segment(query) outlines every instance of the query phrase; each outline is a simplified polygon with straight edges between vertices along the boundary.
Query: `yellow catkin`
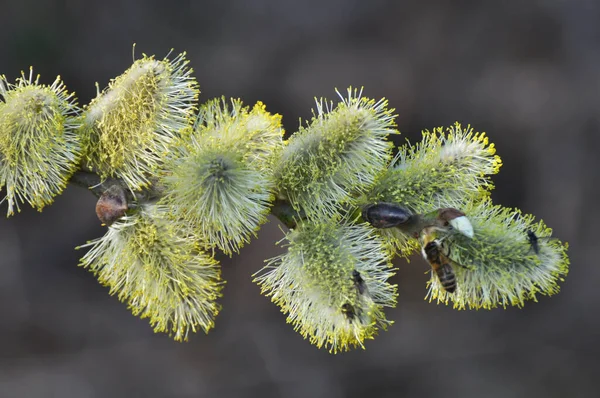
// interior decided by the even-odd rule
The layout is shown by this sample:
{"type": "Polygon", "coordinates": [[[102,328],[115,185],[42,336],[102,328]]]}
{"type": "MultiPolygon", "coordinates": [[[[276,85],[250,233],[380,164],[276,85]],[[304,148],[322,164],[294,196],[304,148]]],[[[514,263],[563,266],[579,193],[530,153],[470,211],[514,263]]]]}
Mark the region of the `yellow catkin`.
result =
{"type": "Polygon", "coordinates": [[[80,143],[75,131],[79,126],[78,117],[79,111],[73,94],[69,94],[59,76],[51,85],[39,84],[39,74],[34,80],[32,69],[28,76],[22,75],[14,84],[10,84],[4,76],[0,76],[0,188],[6,187],[6,196],[2,199],[8,203],[8,215],[13,214],[15,210],[20,211],[19,203],[27,203],[39,210],[53,202],[53,198],[62,192],[69,178],[77,168],[81,150],[80,143]]]}

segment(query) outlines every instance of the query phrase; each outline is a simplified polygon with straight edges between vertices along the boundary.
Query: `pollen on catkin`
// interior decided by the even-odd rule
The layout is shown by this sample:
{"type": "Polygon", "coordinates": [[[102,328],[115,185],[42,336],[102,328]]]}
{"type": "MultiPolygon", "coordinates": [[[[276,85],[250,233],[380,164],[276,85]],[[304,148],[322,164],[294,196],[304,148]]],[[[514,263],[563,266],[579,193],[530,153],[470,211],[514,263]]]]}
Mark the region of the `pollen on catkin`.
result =
{"type": "MultiPolygon", "coordinates": [[[[414,145],[407,144],[400,148],[398,153],[385,173],[381,175],[368,193],[360,199],[361,204],[384,202],[396,203],[415,213],[427,213],[444,206],[442,202],[449,201],[455,204],[454,208],[461,209],[462,204],[488,196],[493,184],[488,177],[497,173],[502,163],[495,150],[494,144],[490,144],[485,133],[474,132],[470,126],[464,127],[458,122],[447,128],[438,127],[431,131],[424,131],[422,141],[414,145]]],[[[411,254],[419,246],[415,238],[404,235],[399,229],[380,230],[395,249],[406,256],[411,254]]]]}
{"type": "Polygon", "coordinates": [[[196,80],[192,76],[188,63],[183,52],[172,60],[165,59],[159,60],[144,55],[142,59],[136,60],[129,69],[110,83],[107,89],[100,93],[85,109],[81,133],[85,159],[85,165],[105,178],[111,176],[122,178],[131,190],[141,189],[149,184],[149,179],[163,162],[164,157],[172,148],[174,141],[185,133],[187,127],[191,125],[199,92],[196,80]]]}
{"type": "Polygon", "coordinates": [[[384,171],[391,157],[392,143],[385,139],[389,134],[396,133],[393,113],[395,109],[388,109],[388,102],[384,99],[375,101],[362,96],[362,91],[348,89],[347,98],[340,95],[341,101],[336,106],[323,100],[317,101],[317,111],[308,126],[302,127],[288,141],[275,168],[275,176],[280,194],[288,200],[296,210],[304,211],[308,218],[317,219],[334,214],[340,206],[351,202],[354,195],[366,191],[373,183],[376,177],[384,171]]]}
{"type": "Polygon", "coordinates": [[[230,105],[223,99],[210,101],[201,107],[197,121],[188,141],[167,160],[163,178],[166,194],[161,203],[169,207],[173,216],[190,224],[209,246],[216,246],[228,255],[237,252],[256,232],[261,224],[267,221],[270,204],[274,197],[274,185],[270,168],[271,156],[281,149],[283,132],[278,115],[269,115],[260,102],[251,111],[238,100],[233,100],[230,105]]]}
{"type": "Polygon", "coordinates": [[[12,215],[15,209],[20,212],[19,203],[28,203],[34,208],[41,211],[44,206],[52,203],[55,196],[61,193],[70,177],[76,170],[80,155],[81,147],[75,131],[79,127],[78,119],[79,109],[73,94],[68,92],[58,76],[51,85],[39,84],[39,75],[34,78],[32,69],[28,75],[23,74],[13,85],[4,76],[0,76],[0,189],[6,187],[6,196],[1,200],[8,202],[8,215],[12,215]]]}
{"type": "Polygon", "coordinates": [[[227,100],[223,97],[209,101],[202,106],[194,127],[198,135],[218,139],[223,144],[235,148],[244,155],[244,161],[252,163],[255,168],[265,168],[271,164],[273,155],[283,148],[283,136],[284,132],[281,122],[281,115],[268,113],[265,104],[259,101],[251,109],[243,104],[241,100],[237,99],[227,100]]]}
{"type": "Polygon", "coordinates": [[[456,309],[490,309],[496,307],[523,306],[526,300],[536,300],[537,294],[546,295],[556,294],[559,290],[558,282],[563,280],[568,272],[567,244],[551,237],[552,230],[541,221],[536,222],[532,215],[523,215],[520,211],[492,204],[488,198],[476,203],[467,204],[463,209],[474,227],[474,235],[472,239],[460,234],[451,234],[444,239],[444,244],[449,250],[448,256],[452,262],[452,267],[456,276],[457,290],[452,294],[445,291],[434,274],[428,283],[429,290],[426,299],[446,304],[451,303],[456,309]],[[534,251],[528,239],[527,231],[532,231],[539,239],[539,253],[534,251]]]}
{"type": "Polygon", "coordinates": [[[287,233],[287,252],[269,260],[267,265],[255,275],[255,282],[260,285],[262,293],[271,298],[287,316],[287,321],[293,324],[295,330],[319,348],[324,347],[333,353],[347,351],[358,346],[364,347],[365,340],[374,338],[380,328],[385,330],[392,322],[386,319],[383,311],[383,307],[395,307],[398,288],[387,281],[395,273],[391,267],[390,258],[384,248],[383,243],[374,233],[372,229],[364,224],[350,225],[331,220],[318,223],[302,223],[297,229],[287,233]]]}
{"type": "Polygon", "coordinates": [[[216,301],[220,294],[223,284],[220,279],[220,268],[217,261],[199,247],[193,234],[185,226],[166,217],[166,209],[160,206],[148,204],[136,209],[135,213],[123,217],[110,226],[104,236],[81,247],[92,247],[81,260],[80,265],[88,269],[95,274],[101,284],[110,287],[110,295],[116,295],[122,301],[126,303],[134,315],[148,319],[155,332],[167,333],[177,341],[187,341],[190,332],[194,333],[200,330],[207,332],[214,326],[214,319],[221,308],[216,301]]]}

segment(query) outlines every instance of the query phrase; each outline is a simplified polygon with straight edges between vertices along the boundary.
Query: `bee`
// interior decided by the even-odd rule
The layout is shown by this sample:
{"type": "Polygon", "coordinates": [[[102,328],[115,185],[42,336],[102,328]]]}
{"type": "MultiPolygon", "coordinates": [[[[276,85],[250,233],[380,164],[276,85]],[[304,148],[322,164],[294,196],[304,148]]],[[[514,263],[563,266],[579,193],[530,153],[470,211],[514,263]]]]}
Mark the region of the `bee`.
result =
{"type": "Polygon", "coordinates": [[[446,255],[442,253],[442,249],[440,241],[436,239],[429,242],[423,247],[423,256],[429,263],[436,274],[443,288],[450,293],[454,293],[457,287],[455,275],[450,260],[446,255]]]}
{"type": "Polygon", "coordinates": [[[362,210],[362,215],[363,219],[370,223],[375,228],[391,228],[396,227],[411,221],[412,217],[412,213],[406,209],[396,204],[382,202],[380,203],[367,205],[362,210]]]}
{"type": "Polygon", "coordinates": [[[367,288],[366,284],[359,271],[353,269],[352,274],[352,280],[357,291],[361,296],[367,292],[367,288]]]}
{"type": "Polygon", "coordinates": [[[443,288],[450,293],[454,293],[457,287],[455,275],[449,257],[450,253],[443,253],[442,241],[446,238],[436,239],[437,227],[427,227],[421,233],[423,243],[422,254],[426,261],[428,261],[439,280],[443,288]]]}
{"type": "Polygon", "coordinates": [[[352,281],[356,290],[356,301],[354,305],[346,301],[341,307],[341,312],[351,324],[355,320],[363,324],[369,324],[370,320],[367,312],[363,311],[363,306],[370,300],[370,296],[368,294],[367,286],[359,271],[355,269],[352,272],[352,281]]]}
{"type": "Polygon", "coordinates": [[[341,308],[342,313],[343,313],[350,323],[354,320],[356,316],[356,312],[353,305],[349,303],[344,303],[341,308]]]}

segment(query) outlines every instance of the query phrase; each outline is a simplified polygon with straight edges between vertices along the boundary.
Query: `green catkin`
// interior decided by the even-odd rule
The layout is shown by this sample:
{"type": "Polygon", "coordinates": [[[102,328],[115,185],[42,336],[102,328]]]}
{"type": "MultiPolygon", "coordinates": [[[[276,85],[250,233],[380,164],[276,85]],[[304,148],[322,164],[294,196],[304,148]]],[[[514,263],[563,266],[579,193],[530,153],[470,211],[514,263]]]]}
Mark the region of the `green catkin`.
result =
{"type": "Polygon", "coordinates": [[[264,104],[259,100],[251,109],[243,104],[240,99],[232,99],[228,101],[224,97],[209,101],[203,105],[194,126],[197,137],[204,137],[219,140],[222,145],[230,147],[242,153],[244,162],[250,163],[257,169],[268,169],[273,162],[274,154],[282,149],[284,131],[282,127],[281,115],[268,113],[264,104]]]}
{"type": "MultiPolygon", "coordinates": [[[[386,172],[380,176],[370,191],[359,200],[360,204],[383,202],[397,203],[415,213],[428,213],[443,206],[442,201],[452,201],[459,210],[464,203],[487,197],[493,185],[488,176],[498,173],[502,163],[495,150],[494,144],[490,144],[485,133],[474,132],[470,126],[463,127],[458,122],[447,128],[437,127],[432,132],[424,131],[422,141],[415,145],[407,144],[401,148],[386,172]]],[[[419,247],[417,240],[404,234],[398,229],[389,229],[379,231],[391,244],[391,250],[407,257],[419,247]]]]}
{"type": "Polygon", "coordinates": [[[386,329],[391,322],[384,317],[383,308],[396,306],[397,287],[387,281],[395,273],[391,267],[390,258],[382,242],[369,227],[363,224],[350,225],[332,220],[315,224],[305,223],[287,234],[287,252],[268,261],[268,265],[255,275],[255,280],[261,287],[262,293],[270,297],[287,315],[287,319],[301,335],[319,348],[324,347],[334,353],[346,351],[358,346],[362,347],[365,340],[374,338],[379,329],[386,329]],[[352,277],[355,270],[359,272],[365,286],[362,295],[352,277]],[[350,307],[352,315],[347,315],[350,307]]]}
{"type": "Polygon", "coordinates": [[[15,210],[20,211],[19,203],[28,203],[34,208],[41,211],[45,206],[52,203],[54,197],[62,192],[71,176],[77,168],[81,150],[79,140],[75,132],[78,127],[78,118],[79,111],[73,94],[69,94],[59,76],[50,86],[39,84],[39,74],[34,81],[31,69],[28,77],[23,74],[14,84],[8,83],[5,76],[0,76],[0,189],[6,187],[6,196],[1,200],[8,202],[8,215],[13,215],[15,210]]]}
{"type": "MultiPolygon", "coordinates": [[[[452,303],[453,307],[459,309],[489,309],[497,307],[523,306],[526,300],[537,300],[537,295],[553,295],[559,291],[558,281],[563,281],[568,272],[567,244],[550,237],[552,232],[542,221],[535,222],[533,215],[523,215],[519,211],[492,204],[489,198],[479,202],[467,204],[463,208],[474,228],[474,237],[470,239],[460,234],[451,234],[444,239],[444,244],[448,249],[457,283],[457,291],[452,294],[445,292],[434,273],[428,283],[428,293],[426,299],[447,304],[452,303]],[[535,253],[526,234],[531,229],[539,238],[539,253],[535,253]]],[[[456,203],[449,201],[447,206],[454,207],[456,203]]]]}
{"type": "Polygon", "coordinates": [[[166,218],[166,208],[155,205],[143,205],[133,214],[124,217],[110,226],[106,234],[101,238],[82,246],[91,248],[81,260],[80,265],[88,269],[95,274],[101,284],[110,287],[110,295],[116,295],[122,301],[126,303],[133,314],[148,319],[155,332],[167,333],[177,341],[186,341],[190,333],[201,331],[208,332],[214,325],[214,319],[221,308],[216,301],[219,296],[223,285],[220,279],[220,268],[217,261],[201,250],[193,234],[184,226],[166,218]]]}
{"type": "Polygon", "coordinates": [[[280,115],[270,115],[261,102],[257,103],[251,111],[238,100],[232,100],[230,105],[223,99],[216,99],[202,106],[190,137],[167,162],[162,180],[167,193],[161,202],[169,207],[174,218],[183,220],[191,225],[210,247],[217,247],[227,254],[237,252],[256,232],[261,224],[267,221],[267,215],[274,196],[274,185],[270,166],[272,156],[281,150],[283,132],[280,115]]]}
{"type": "Polygon", "coordinates": [[[110,82],[109,87],[101,93],[86,107],[81,131],[86,167],[98,173],[103,179],[112,176],[122,178],[131,190],[138,190],[148,185],[167,154],[193,121],[193,114],[196,108],[195,103],[199,93],[197,81],[191,76],[192,71],[183,52],[171,61],[167,59],[159,60],[145,56],[136,62],[123,74],[110,82]]]}
{"type": "Polygon", "coordinates": [[[290,138],[275,168],[275,175],[280,195],[288,200],[296,210],[303,211],[308,218],[315,219],[333,215],[344,205],[352,203],[354,195],[366,191],[373,183],[376,177],[383,172],[391,157],[392,143],[385,139],[389,134],[396,133],[393,110],[388,108],[387,100],[383,99],[376,101],[363,97],[361,92],[349,88],[347,98],[341,97],[341,102],[334,107],[322,99],[318,101],[316,113],[307,127],[303,127],[290,138]]]}

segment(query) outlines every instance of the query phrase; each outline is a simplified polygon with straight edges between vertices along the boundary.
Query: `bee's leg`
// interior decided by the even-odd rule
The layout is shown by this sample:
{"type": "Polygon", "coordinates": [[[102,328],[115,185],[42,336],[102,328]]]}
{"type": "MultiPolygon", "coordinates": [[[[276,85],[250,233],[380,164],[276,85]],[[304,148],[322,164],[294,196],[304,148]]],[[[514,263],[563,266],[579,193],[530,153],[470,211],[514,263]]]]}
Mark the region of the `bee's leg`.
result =
{"type": "Polygon", "coordinates": [[[473,270],[477,269],[473,266],[469,266],[461,264],[457,262],[450,260],[452,261],[452,265],[456,265],[464,269],[473,271],[473,270]]]}
{"type": "Polygon", "coordinates": [[[444,253],[444,254],[452,264],[452,265],[456,265],[464,269],[470,270],[474,270],[475,268],[471,266],[467,266],[459,263],[451,259],[453,258],[449,257],[451,256],[451,244],[447,244],[449,245],[446,245],[447,251],[447,253],[444,253]]]}
{"type": "MultiPolygon", "coordinates": [[[[447,258],[451,260],[450,258],[451,252],[451,242],[447,243],[449,244],[444,244],[443,247],[448,251],[445,253],[443,253],[447,258]]],[[[445,240],[446,238],[447,237],[442,238],[445,240]]]]}

